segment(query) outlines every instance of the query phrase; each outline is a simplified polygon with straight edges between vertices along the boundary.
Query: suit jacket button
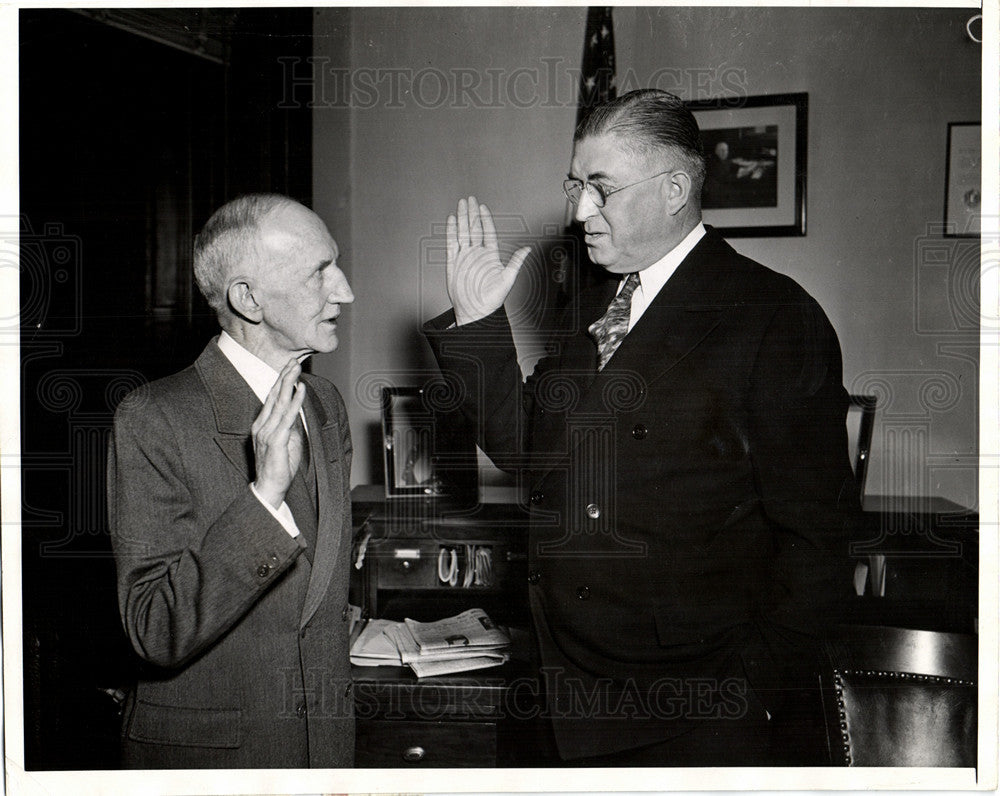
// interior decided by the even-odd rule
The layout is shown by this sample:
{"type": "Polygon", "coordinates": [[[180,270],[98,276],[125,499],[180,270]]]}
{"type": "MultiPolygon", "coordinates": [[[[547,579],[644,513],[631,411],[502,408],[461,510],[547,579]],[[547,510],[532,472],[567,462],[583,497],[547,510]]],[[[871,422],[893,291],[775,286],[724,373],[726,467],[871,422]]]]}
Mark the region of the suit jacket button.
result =
{"type": "Polygon", "coordinates": [[[348,683],[345,689],[344,694],[345,697],[349,697],[352,693],[353,683],[348,683]]]}
{"type": "Polygon", "coordinates": [[[540,572],[532,570],[528,576],[528,583],[532,585],[538,584],[540,580],[540,572]]]}
{"type": "Polygon", "coordinates": [[[296,707],[295,711],[297,717],[301,718],[305,717],[306,713],[306,707],[304,703],[300,702],[296,707]]]}
{"type": "Polygon", "coordinates": [[[539,491],[535,491],[531,493],[529,499],[531,504],[536,505],[540,504],[544,499],[544,494],[539,491]]]}
{"type": "Polygon", "coordinates": [[[583,600],[589,599],[590,595],[590,590],[588,586],[580,586],[577,590],[577,595],[578,599],[583,600]]]}
{"type": "Polygon", "coordinates": [[[266,578],[270,573],[271,567],[266,564],[261,564],[256,571],[258,576],[262,578],[266,578]]]}
{"type": "Polygon", "coordinates": [[[342,612],[342,621],[347,621],[350,615],[350,606],[346,605],[342,612]]]}
{"type": "Polygon", "coordinates": [[[278,563],[279,559],[276,553],[272,552],[269,556],[270,561],[274,564],[278,563]]]}
{"type": "Polygon", "coordinates": [[[646,426],[642,424],[636,424],[632,430],[632,436],[637,440],[641,440],[645,438],[648,434],[648,430],[646,426]]]}
{"type": "Polygon", "coordinates": [[[599,506],[595,503],[591,503],[586,506],[586,512],[588,517],[592,519],[598,519],[601,515],[601,511],[599,506]]]}

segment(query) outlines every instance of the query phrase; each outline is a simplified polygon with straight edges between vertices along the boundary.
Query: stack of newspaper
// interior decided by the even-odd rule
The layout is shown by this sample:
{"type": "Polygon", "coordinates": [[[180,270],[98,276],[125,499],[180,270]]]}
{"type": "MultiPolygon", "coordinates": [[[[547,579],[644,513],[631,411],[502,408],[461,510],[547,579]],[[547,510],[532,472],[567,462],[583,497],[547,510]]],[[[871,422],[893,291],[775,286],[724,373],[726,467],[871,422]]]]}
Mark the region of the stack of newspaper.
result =
{"type": "Polygon", "coordinates": [[[351,663],[362,666],[407,665],[420,677],[454,673],[500,665],[508,661],[511,639],[507,632],[493,623],[482,609],[475,608],[449,618],[427,623],[406,619],[401,622],[381,619],[369,620],[351,647],[351,663]]]}

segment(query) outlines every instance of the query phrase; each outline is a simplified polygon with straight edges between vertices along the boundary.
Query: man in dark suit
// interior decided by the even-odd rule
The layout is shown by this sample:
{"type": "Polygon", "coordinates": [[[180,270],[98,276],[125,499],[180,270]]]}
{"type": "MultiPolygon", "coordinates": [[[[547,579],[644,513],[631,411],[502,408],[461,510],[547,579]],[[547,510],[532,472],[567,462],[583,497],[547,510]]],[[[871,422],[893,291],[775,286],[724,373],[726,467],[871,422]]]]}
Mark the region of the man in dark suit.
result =
{"type": "Polygon", "coordinates": [[[680,100],[663,91],[636,91],[599,107],[577,129],[567,194],[583,227],[588,254],[612,279],[578,296],[567,309],[567,333],[554,335],[547,355],[523,384],[503,303],[529,250],[521,249],[502,265],[490,211],[470,196],[447,221],[447,281],[453,309],[424,326],[443,371],[458,383],[481,446],[499,466],[518,471],[530,490],[529,595],[541,661],[541,676],[558,752],[583,765],[745,765],[822,763],[825,740],[816,692],[815,640],[831,610],[852,593],[846,541],[861,512],[848,457],[839,340],[820,307],[794,281],[740,255],[701,221],[700,195],[706,169],[696,122],[680,100]]]}
{"type": "Polygon", "coordinates": [[[347,573],[351,538],[349,472],[352,449],[344,403],[333,384],[301,372],[302,359],[337,348],[336,318],[354,295],[337,263],[338,249],[322,221],[308,209],[284,196],[261,194],[238,198],[216,211],[194,241],[195,276],[223,329],[191,367],[130,394],[117,410],[109,455],[109,506],[122,621],[133,646],[144,662],[137,686],[125,705],[123,736],[124,765],[136,768],[340,767],[353,765],[354,729],[348,651],[347,573]]]}

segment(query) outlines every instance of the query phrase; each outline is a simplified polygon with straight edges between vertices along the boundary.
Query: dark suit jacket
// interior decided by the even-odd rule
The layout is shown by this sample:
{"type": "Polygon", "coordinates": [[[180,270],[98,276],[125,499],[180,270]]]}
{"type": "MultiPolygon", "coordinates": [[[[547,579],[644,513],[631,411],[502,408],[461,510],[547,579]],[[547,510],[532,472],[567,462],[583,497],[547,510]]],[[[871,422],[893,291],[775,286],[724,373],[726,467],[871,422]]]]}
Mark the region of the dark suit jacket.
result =
{"type": "Polygon", "coordinates": [[[348,655],[347,588],[351,531],[349,485],[351,446],[344,402],[330,382],[304,374],[310,455],[318,491],[318,518],[301,469],[286,499],[303,535],[293,540],[249,489],[255,474],[250,427],[262,404],[212,340],[193,366],[130,394],[117,410],[109,455],[109,506],[121,615],[134,649],[147,662],[126,707],[122,734],[126,767],[336,767],[353,765],[354,731],[348,655]],[[307,549],[306,538],[315,540],[315,549],[307,549]]]}
{"type": "Polygon", "coordinates": [[[586,330],[605,311],[616,285],[600,285],[569,306],[569,334],[553,337],[547,356],[523,385],[505,311],[450,331],[451,311],[427,324],[425,331],[444,372],[459,381],[465,393],[464,410],[479,429],[479,443],[499,466],[520,471],[530,486],[529,594],[556,738],[563,757],[604,754],[668,738],[708,719],[728,720],[764,706],[772,715],[781,714],[781,693],[811,678],[810,643],[830,606],[850,596],[849,535],[861,512],[848,458],[845,425],[847,402],[836,335],[818,304],[790,279],[738,254],[711,229],[664,286],[602,372],[596,373],[596,347],[586,330]]]}

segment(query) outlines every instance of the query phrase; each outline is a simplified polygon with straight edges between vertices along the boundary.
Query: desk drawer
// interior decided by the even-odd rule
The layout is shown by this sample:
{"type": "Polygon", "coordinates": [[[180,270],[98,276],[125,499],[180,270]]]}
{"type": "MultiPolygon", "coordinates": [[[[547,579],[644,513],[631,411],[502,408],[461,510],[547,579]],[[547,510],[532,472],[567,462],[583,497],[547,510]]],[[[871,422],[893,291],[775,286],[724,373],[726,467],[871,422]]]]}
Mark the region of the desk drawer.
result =
{"type": "Polygon", "coordinates": [[[356,724],[356,750],[355,765],[362,768],[435,767],[495,767],[497,763],[497,724],[492,722],[445,722],[370,720],[359,720],[356,724]]]}
{"type": "Polygon", "coordinates": [[[524,568],[524,554],[514,550],[509,544],[491,541],[454,542],[443,540],[390,540],[371,542],[368,552],[375,587],[383,589],[431,590],[467,589],[473,591],[496,591],[509,587],[519,571],[516,567],[524,568]]]}

